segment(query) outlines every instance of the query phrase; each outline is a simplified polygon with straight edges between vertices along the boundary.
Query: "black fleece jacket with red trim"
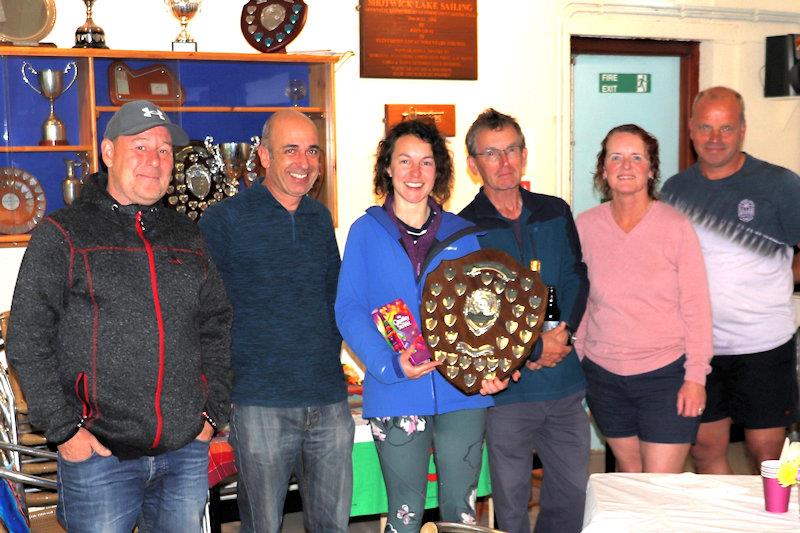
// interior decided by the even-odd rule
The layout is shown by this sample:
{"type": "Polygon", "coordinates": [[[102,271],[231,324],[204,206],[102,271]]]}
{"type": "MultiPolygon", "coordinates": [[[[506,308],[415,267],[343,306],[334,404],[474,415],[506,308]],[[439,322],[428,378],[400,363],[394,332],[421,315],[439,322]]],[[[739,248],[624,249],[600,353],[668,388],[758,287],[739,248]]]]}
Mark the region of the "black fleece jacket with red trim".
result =
{"type": "Polygon", "coordinates": [[[204,423],[204,410],[220,427],[227,422],[230,405],[230,327],[232,312],[222,283],[197,228],[188,218],[158,204],[152,206],[120,205],[106,192],[107,175],[95,174],[88,178],[76,203],[45,218],[33,232],[19,272],[12,305],[7,352],[11,363],[18,373],[29,405],[31,423],[43,429],[51,442],[60,443],[70,439],[82,425],[121,458],[154,455],[183,447],[199,435],[204,423]]]}

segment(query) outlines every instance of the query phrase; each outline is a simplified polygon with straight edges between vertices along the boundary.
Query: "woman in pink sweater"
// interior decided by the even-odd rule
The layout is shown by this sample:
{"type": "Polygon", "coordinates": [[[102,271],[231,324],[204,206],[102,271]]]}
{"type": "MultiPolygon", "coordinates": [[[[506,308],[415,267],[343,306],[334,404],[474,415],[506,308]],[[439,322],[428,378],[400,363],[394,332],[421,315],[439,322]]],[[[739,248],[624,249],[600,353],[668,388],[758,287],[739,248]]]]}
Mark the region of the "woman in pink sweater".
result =
{"type": "Polygon", "coordinates": [[[671,207],[657,200],[655,189],[660,176],[657,139],[641,128],[631,123],[613,128],[603,141],[594,177],[595,185],[607,202],[578,215],[576,222],[589,274],[590,290],[587,308],[576,336],[576,347],[587,377],[587,403],[615,455],[621,472],[681,472],[696,434],[706,398],[705,379],[712,354],[712,321],[706,274],[699,242],[689,220],[671,207]]]}

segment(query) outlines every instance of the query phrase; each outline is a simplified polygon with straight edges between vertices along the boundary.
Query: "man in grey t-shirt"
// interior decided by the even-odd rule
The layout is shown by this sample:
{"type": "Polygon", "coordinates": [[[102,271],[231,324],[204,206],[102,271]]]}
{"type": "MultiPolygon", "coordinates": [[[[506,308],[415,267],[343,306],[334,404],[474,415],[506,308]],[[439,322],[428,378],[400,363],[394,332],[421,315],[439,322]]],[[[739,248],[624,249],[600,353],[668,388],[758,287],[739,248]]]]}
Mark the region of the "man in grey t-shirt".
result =
{"type": "Polygon", "coordinates": [[[693,222],[702,247],[709,279],[714,325],[714,354],[712,372],[707,381],[707,404],[702,413],[702,422],[692,453],[698,473],[732,474],[726,455],[731,422],[744,426],[747,451],[756,463],[779,456],[786,427],[797,419],[798,390],[795,368],[795,326],[792,302],[792,246],[800,242],[800,178],[790,171],[755,158],[741,151],[746,128],[743,99],[737,92],[725,87],[714,87],[700,92],[694,102],[690,122],[690,136],[698,156],[698,163],[669,179],[663,187],[663,198],[688,215],[693,222]]]}

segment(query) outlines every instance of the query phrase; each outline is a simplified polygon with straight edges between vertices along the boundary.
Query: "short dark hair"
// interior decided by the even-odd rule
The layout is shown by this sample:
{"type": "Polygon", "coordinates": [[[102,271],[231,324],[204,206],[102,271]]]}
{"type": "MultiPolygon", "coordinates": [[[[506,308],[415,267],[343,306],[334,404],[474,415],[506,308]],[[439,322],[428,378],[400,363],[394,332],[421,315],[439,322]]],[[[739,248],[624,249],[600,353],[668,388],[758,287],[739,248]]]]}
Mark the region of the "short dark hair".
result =
{"type": "Polygon", "coordinates": [[[641,138],[645,145],[652,175],[652,179],[649,179],[647,183],[647,190],[648,196],[652,199],[657,199],[656,186],[660,179],[660,167],[659,148],[657,139],[648,132],[639,126],[634,124],[624,124],[611,129],[604,138],[601,144],[601,150],[598,152],[595,171],[593,177],[595,189],[601,194],[602,200],[606,201],[611,199],[611,191],[607,181],[603,176],[605,161],[607,154],[607,144],[611,136],[617,133],[628,133],[636,135],[641,138]]]}
{"type": "Polygon", "coordinates": [[[383,139],[379,142],[374,171],[374,191],[377,196],[384,197],[393,192],[392,178],[387,171],[390,165],[396,143],[399,138],[406,135],[412,135],[431,145],[435,166],[435,179],[431,195],[438,203],[443,204],[449,199],[454,179],[452,156],[443,137],[434,124],[427,120],[416,119],[401,122],[392,127],[383,139]]]}
{"type": "Polygon", "coordinates": [[[520,140],[520,147],[525,149],[525,138],[520,126],[516,119],[509,115],[504,114],[492,108],[488,108],[478,116],[469,129],[466,135],[465,140],[468,153],[471,157],[477,155],[476,136],[480,131],[485,129],[492,130],[499,130],[505,127],[510,127],[514,129],[520,140]]]}

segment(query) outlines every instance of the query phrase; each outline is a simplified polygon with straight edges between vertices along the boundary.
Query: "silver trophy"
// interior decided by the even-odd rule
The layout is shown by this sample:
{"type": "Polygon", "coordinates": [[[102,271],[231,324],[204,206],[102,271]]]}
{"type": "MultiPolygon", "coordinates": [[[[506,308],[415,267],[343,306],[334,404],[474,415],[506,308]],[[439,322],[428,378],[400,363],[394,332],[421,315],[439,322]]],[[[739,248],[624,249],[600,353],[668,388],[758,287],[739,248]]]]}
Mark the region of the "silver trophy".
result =
{"type": "Polygon", "coordinates": [[[305,83],[299,79],[291,79],[288,84],[284,92],[284,93],[290,100],[293,107],[298,107],[302,99],[306,97],[307,91],[305,83]]]}
{"type": "Polygon", "coordinates": [[[208,136],[206,140],[206,147],[214,156],[218,167],[225,176],[224,185],[225,196],[232,196],[238,192],[240,179],[244,181],[245,186],[249,187],[255,180],[255,158],[259,141],[259,138],[255,136],[251,138],[251,143],[241,142],[230,142],[213,145],[213,137],[208,136]]]}
{"type": "Polygon", "coordinates": [[[165,3],[175,17],[179,20],[181,28],[180,31],[172,45],[172,51],[197,51],[197,44],[188,31],[188,23],[199,11],[202,0],[165,0],[165,3]]]}
{"type": "Polygon", "coordinates": [[[22,76],[25,83],[36,92],[49,100],[50,108],[49,115],[42,125],[42,138],[38,144],[45,146],[68,145],[64,123],[55,115],[54,104],[56,99],[70,88],[77,78],[77,66],[74,61],[68,63],[63,71],[52,69],[42,69],[38,71],[30,64],[23,60],[22,69],[22,76]],[[64,76],[71,71],[73,72],[73,76],[69,83],[64,88],[64,76]],[[38,84],[32,83],[28,78],[26,72],[38,77],[38,84]]]}
{"type": "Polygon", "coordinates": [[[65,159],[66,169],[66,176],[62,183],[62,192],[65,204],[70,206],[78,197],[83,183],[81,179],[89,173],[89,163],[86,154],[82,154],[79,160],[73,160],[65,159]],[[82,173],[80,177],[76,175],[76,169],[81,169],[82,173]]]}

